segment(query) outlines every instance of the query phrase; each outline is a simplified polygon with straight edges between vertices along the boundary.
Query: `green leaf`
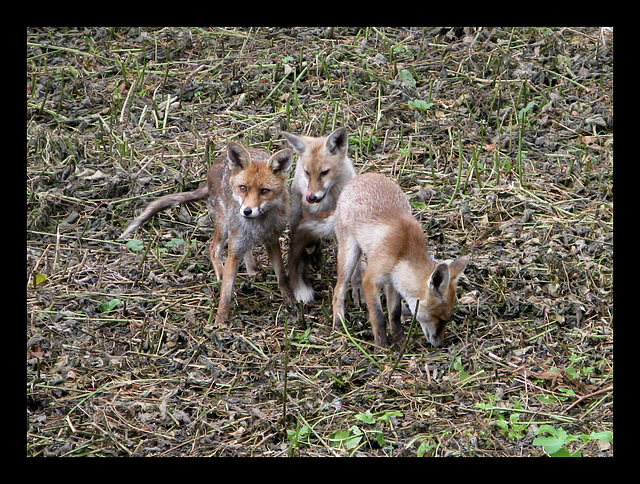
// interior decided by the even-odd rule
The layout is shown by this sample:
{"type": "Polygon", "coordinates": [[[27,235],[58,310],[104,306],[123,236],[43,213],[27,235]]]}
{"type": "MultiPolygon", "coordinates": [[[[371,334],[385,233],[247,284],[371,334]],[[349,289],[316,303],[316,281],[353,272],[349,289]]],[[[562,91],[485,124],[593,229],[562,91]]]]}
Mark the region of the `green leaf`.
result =
{"type": "Polygon", "coordinates": [[[402,417],[404,413],[397,411],[388,411],[379,417],[378,416],[378,421],[386,423],[388,425],[390,425],[390,417],[402,417]]]}
{"type": "Polygon", "coordinates": [[[329,445],[332,447],[338,448],[342,447],[346,449],[351,449],[355,447],[359,444],[362,439],[362,434],[355,435],[351,435],[350,431],[337,431],[329,435],[329,445]]]}
{"type": "Polygon", "coordinates": [[[592,440],[598,440],[604,443],[610,443],[614,440],[612,436],[613,432],[611,431],[606,431],[604,432],[593,432],[589,435],[589,439],[592,440]]]}
{"type": "Polygon", "coordinates": [[[170,248],[176,245],[179,245],[184,244],[184,240],[180,238],[172,238],[164,244],[166,246],[164,247],[170,248]]]}
{"type": "Polygon", "coordinates": [[[134,239],[130,239],[125,245],[126,248],[133,251],[139,251],[143,250],[144,246],[142,241],[140,240],[134,239]]]}
{"type": "Polygon", "coordinates": [[[537,435],[544,432],[552,433],[550,434],[554,435],[556,434],[556,428],[548,424],[543,424],[535,431],[536,435],[537,435]]]}
{"type": "Polygon", "coordinates": [[[417,457],[421,457],[426,453],[431,450],[432,446],[431,443],[427,442],[422,442],[419,446],[417,450],[417,457]]]}
{"type": "Polygon", "coordinates": [[[410,71],[406,69],[401,69],[398,73],[400,80],[409,87],[414,88],[416,87],[416,81],[410,71]]]}
{"type": "Polygon", "coordinates": [[[42,273],[38,273],[35,277],[35,284],[37,285],[41,284],[45,282],[47,278],[47,275],[42,273]]]}
{"type": "Polygon", "coordinates": [[[564,448],[561,448],[557,451],[553,453],[549,452],[549,455],[552,457],[570,457],[572,456],[567,449],[563,447],[564,448]]]}
{"type": "Polygon", "coordinates": [[[101,308],[101,312],[107,312],[113,310],[121,301],[118,299],[113,299],[109,301],[107,301],[102,303],[100,307],[101,308]]]}
{"type": "Polygon", "coordinates": [[[374,416],[370,413],[368,412],[366,413],[360,413],[355,415],[355,418],[368,424],[374,424],[376,420],[374,416]]]}
{"type": "Polygon", "coordinates": [[[435,103],[429,103],[425,101],[416,99],[417,100],[408,101],[408,105],[409,105],[417,109],[423,110],[427,110],[431,108],[434,104],[435,103]]]}
{"type": "Polygon", "coordinates": [[[418,210],[423,210],[427,208],[427,204],[423,202],[415,201],[411,202],[411,203],[414,209],[418,210]]]}
{"type": "Polygon", "coordinates": [[[543,404],[549,404],[556,403],[556,398],[552,396],[546,395],[536,395],[537,399],[543,404]]]}
{"type": "Polygon", "coordinates": [[[291,430],[289,429],[286,431],[287,435],[287,439],[290,441],[292,445],[298,445],[303,440],[307,442],[311,432],[311,428],[306,424],[301,427],[295,430],[291,430]]]}
{"type": "Polygon", "coordinates": [[[527,105],[527,106],[520,110],[518,114],[519,121],[523,121],[526,115],[535,105],[535,101],[530,101],[527,105]]]}
{"type": "Polygon", "coordinates": [[[552,436],[540,436],[533,440],[533,445],[542,446],[547,454],[552,455],[557,453],[565,444],[564,440],[562,440],[552,436]]]}
{"type": "Polygon", "coordinates": [[[578,372],[575,368],[571,367],[567,367],[565,370],[566,374],[572,379],[575,379],[580,377],[579,373],[578,372]]]}
{"type": "Polygon", "coordinates": [[[475,408],[478,408],[482,410],[487,410],[493,407],[493,405],[491,402],[487,403],[480,402],[476,402],[474,405],[475,408]]]}

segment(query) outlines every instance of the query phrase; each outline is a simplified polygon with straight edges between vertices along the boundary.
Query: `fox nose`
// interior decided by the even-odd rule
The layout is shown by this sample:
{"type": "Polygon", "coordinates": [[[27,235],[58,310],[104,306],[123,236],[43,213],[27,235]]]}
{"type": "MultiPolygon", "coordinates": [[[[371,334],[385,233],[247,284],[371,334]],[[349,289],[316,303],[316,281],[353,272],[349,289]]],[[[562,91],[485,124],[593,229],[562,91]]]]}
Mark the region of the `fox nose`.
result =
{"type": "Polygon", "coordinates": [[[321,196],[317,196],[316,194],[309,192],[311,193],[308,193],[306,198],[307,202],[312,203],[316,203],[320,201],[323,197],[321,196]]]}
{"type": "Polygon", "coordinates": [[[242,212],[245,217],[249,218],[253,217],[253,209],[249,207],[245,207],[242,212]]]}

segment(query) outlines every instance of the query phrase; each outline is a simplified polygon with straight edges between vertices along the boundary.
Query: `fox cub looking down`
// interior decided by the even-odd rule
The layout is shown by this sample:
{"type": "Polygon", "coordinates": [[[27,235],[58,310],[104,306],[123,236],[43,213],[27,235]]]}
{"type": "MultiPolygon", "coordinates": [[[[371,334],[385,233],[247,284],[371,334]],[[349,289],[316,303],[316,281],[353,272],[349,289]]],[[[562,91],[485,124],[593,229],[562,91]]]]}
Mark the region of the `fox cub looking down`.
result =
{"type": "Polygon", "coordinates": [[[288,149],[280,151],[270,156],[265,152],[230,142],[225,153],[217,158],[207,171],[207,181],[194,191],[167,195],[149,204],[141,214],[130,223],[119,239],[125,238],[153,215],[163,209],[183,202],[207,199],[208,209],[214,221],[214,233],[208,250],[217,279],[221,282],[220,297],[216,318],[216,326],[224,323],[228,318],[233,290],[240,260],[244,261],[248,273],[255,273],[257,269],[252,253],[252,246],[264,243],[273,266],[281,293],[286,301],[294,301],[284,268],[279,238],[289,222],[290,207],[287,180],[293,153],[288,149]],[[227,242],[227,257],[223,265],[222,256],[224,247],[227,242]]]}
{"type": "Polygon", "coordinates": [[[298,136],[285,132],[281,133],[299,156],[291,186],[291,202],[290,247],[288,259],[288,270],[291,287],[296,299],[306,303],[314,300],[314,291],[307,279],[307,273],[310,262],[308,250],[322,239],[333,235],[332,225],[323,225],[326,229],[323,234],[313,230],[299,231],[298,227],[302,219],[311,215],[327,214],[335,209],[338,197],[343,188],[356,174],[352,162],[348,156],[348,136],[345,128],[338,128],[327,136],[323,137],[298,136]]]}
{"type": "Polygon", "coordinates": [[[446,323],[452,316],[456,295],[456,284],[470,258],[466,255],[451,261],[437,263],[426,250],[425,237],[420,224],[412,215],[410,204],[398,184],[383,175],[371,173],[357,176],[345,186],[337,202],[333,224],[338,243],[337,263],[338,267],[337,279],[333,296],[333,326],[335,331],[341,327],[341,320],[344,316],[344,302],[347,283],[362,254],[366,256],[367,266],[362,278],[362,287],[372,324],[375,344],[384,347],[389,345],[385,321],[381,305],[380,292],[383,286],[386,291],[388,310],[389,332],[393,340],[399,342],[405,338],[401,322],[401,297],[413,313],[419,300],[416,318],[427,340],[435,347],[442,346],[446,323]]]}

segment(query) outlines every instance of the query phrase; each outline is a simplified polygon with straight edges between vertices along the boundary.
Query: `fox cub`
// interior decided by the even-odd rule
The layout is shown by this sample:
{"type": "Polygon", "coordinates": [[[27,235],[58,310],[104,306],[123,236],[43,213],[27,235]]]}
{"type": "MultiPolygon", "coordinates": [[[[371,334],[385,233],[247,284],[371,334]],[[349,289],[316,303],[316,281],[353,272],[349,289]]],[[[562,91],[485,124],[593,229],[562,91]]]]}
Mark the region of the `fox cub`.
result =
{"type": "Polygon", "coordinates": [[[326,137],[316,137],[298,136],[285,132],[281,133],[299,156],[291,186],[291,201],[290,246],[288,260],[288,271],[291,287],[296,299],[306,303],[314,300],[314,291],[307,279],[307,273],[310,262],[309,249],[318,243],[320,239],[333,236],[333,226],[327,225],[324,233],[312,230],[298,231],[301,220],[310,216],[326,214],[334,210],[339,195],[343,188],[356,174],[352,162],[348,156],[348,136],[345,128],[338,128],[326,137]]]}
{"type": "Polygon", "coordinates": [[[164,196],[149,204],[141,214],[130,223],[119,239],[125,238],[154,214],[165,208],[185,202],[207,199],[209,211],[214,221],[214,233],[208,250],[216,277],[221,283],[220,297],[216,318],[216,325],[224,323],[228,318],[233,290],[240,260],[244,261],[248,273],[256,273],[256,265],[252,253],[252,246],[264,243],[273,266],[281,293],[286,300],[294,301],[284,268],[279,238],[289,222],[290,204],[287,183],[288,173],[292,160],[292,151],[285,149],[270,156],[266,153],[231,141],[224,154],[217,158],[208,170],[207,181],[194,191],[164,196]],[[227,256],[224,265],[221,257],[227,243],[227,256]]]}
{"type": "Polygon", "coordinates": [[[366,257],[367,265],[362,278],[362,286],[372,325],[375,344],[384,347],[389,345],[380,297],[381,287],[385,288],[387,297],[389,330],[392,340],[399,342],[405,338],[401,322],[401,297],[413,313],[418,302],[416,318],[427,340],[435,347],[442,346],[446,324],[452,315],[456,296],[456,284],[470,258],[466,255],[451,261],[437,263],[426,250],[425,239],[420,223],[412,216],[410,204],[398,184],[383,175],[371,173],[357,176],[345,186],[338,200],[334,216],[333,224],[338,243],[338,274],[333,296],[333,325],[335,331],[341,327],[341,320],[344,316],[344,300],[347,283],[363,253],[366,257]]]}

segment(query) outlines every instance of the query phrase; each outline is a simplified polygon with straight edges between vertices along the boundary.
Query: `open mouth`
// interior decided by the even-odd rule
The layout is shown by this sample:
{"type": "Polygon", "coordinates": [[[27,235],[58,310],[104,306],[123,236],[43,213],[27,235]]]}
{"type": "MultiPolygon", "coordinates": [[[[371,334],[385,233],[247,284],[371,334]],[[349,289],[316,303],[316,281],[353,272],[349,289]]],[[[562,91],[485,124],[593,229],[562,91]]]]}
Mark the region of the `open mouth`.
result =
{"type": "Polygon", "coordinates": [[[306,197],[306,201],[309,203],[318,203],[324,198],[324,194],[320,195],[319,196],[313,193],[308,193],[306,197]]]}

